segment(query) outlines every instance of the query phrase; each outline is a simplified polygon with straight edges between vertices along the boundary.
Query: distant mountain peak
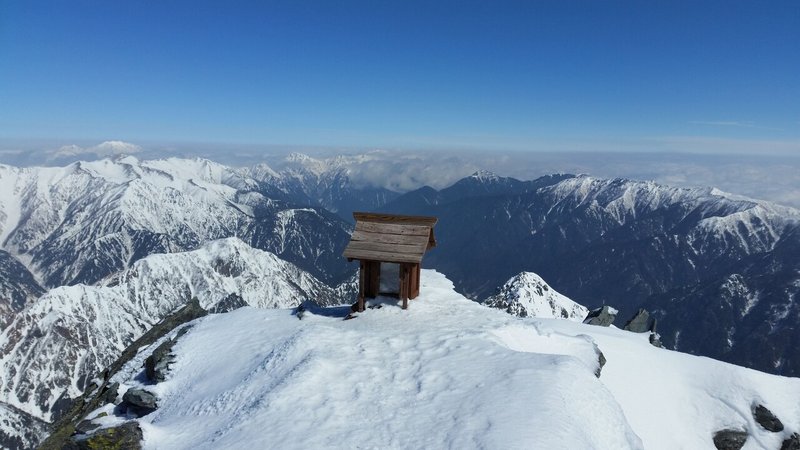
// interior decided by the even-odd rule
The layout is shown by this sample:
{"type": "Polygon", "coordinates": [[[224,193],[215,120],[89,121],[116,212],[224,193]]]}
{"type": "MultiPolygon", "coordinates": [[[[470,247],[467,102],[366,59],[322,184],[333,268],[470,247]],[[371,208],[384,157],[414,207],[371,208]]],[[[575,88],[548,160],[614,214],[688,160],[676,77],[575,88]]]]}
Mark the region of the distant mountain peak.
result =
{"type": "Polygon", "coordinates": [[[497,181],[502,178],[495,173],[487,170],[480,169],[476,171],[469,176],[469,178],[473,178],[483,182],[493,182],[497,181]]]}
{"type": "Polygon", "coordinates": [[[498,293],[484,300],[483,304],[490,307],[502,309],[511,314],[521,317],[533,316],[538,317],[567,319],[575,321],[582,321],[588,313],[588,309],[556,291],[551,287],[538,275],[532,272],[521,272],[510,279],[500,288],[498,293]]]}

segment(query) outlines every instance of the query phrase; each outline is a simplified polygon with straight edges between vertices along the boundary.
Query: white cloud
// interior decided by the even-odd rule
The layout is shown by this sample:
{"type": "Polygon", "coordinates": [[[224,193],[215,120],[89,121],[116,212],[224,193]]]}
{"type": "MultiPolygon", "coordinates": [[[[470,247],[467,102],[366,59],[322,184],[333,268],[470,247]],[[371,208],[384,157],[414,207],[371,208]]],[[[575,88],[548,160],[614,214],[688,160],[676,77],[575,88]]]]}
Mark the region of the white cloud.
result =
{"type": "Polygon", "coordinates": [[[105,141],[97,145],[89,147],[82,147],[74,144],[62,146],[56,151],[52,153],[52,157],[56,158],[65,157],[73,157],[79,155],[91,154],[101,158],[125,154],[127,155],[141,152],[142,148],[138,145],[122,141],[105,141]]]}

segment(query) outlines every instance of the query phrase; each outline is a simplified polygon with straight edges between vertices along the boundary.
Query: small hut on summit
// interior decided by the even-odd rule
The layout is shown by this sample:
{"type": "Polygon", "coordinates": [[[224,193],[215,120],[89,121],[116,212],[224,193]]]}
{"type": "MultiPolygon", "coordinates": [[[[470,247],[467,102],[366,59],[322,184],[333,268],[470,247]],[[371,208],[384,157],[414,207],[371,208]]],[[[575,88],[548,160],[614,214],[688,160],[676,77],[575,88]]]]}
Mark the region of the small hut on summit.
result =
{"type": "Polygon", "coordinates": [[[436,245],[433,228],[437,221],[435,217],[414,216],[353,212],[356,223],[351,239],[343,254],[349,261],[360,260],[358,303],[353,308],[358,311],[364,311],[365,297],[374,298],[379,294],[396,294],[402,302],[403,309],[407,308],[409,300],[419,296],[421,260],[425,252],[436,245]]]}

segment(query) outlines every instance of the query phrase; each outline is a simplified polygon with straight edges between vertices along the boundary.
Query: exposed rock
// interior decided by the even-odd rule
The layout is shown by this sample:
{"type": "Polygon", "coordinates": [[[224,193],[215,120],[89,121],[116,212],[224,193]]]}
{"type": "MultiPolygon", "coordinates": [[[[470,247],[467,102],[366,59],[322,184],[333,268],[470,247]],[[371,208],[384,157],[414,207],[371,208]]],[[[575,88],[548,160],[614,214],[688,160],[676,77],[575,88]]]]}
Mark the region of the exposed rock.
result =
{"type": "Polygon", "coordinates": [[[757,423],[769,432],[778,432],[783,431],[784,427],[783,423],[767,408],[760,404],[753,408],[753,416],[757,423]]]}
{"type": "Polygon", "coordinates": [[[790,437],[784,440],[781,445],[780,450],[800,450],[800,434],[794,432],[790,437]]]}
{"type": "Polygon", "coordinates": [[[640,308],[634,316],[625,324],[624,329],[625,330],[636,333],[642,333],[650,331],[655,331],[656,325],[655,319],[651,319],[648,311],[640,308]]]}
{"type": "Polygon", "coordinates": [[[617,310],[606,305],[601,308],[596,309],[591,311],[584,320],[583,323],[592,325],[608,327],[613,323],[616,317],[617,310]]]}
{"type": "Polygon", "coordinates": [[[119,384],[115,382],[105,387],[100,395],[99,399],[100,399],[102,403],[112,403],[116,404],[117,400],[119,384]]]}
{"type": "Polygon", "coordinates": [[[222,300],[210,308],[208,312],[213,314],[229,312],[248,305],[248,303],[244,300],[242,296],[237,293],[232,293],[226,297],[222,300]]]}
{"type": "Polygon", "coordinates": [[[137,389],[129,389],[123,396],[123,401],[122,405],[128,413],[131,413],[139,417],[141,417],[151,413],[157,409],[157,398],[154,394],[142,389],[137,389]]]}
{"type": "Polygon", "coordinates": [[[663,348],[662,342],[661,342],[659,333],[653,332],[649,335],[649,340],[650,344],[658,348],[663,348]]]}
{"type": "Polygon", "coordinates": [[[142,432],[137,422],[131,421],[116,427],[102,429],[88,436],[84,435],[75,436],[69,439],[63,447],[63,449],[74,450],[87,450],[104,449],[127,450],[137,450],[141,449],[142,432]]]}
{"type": "Polygon", "coordinates": [[[93,430],[98,428],[99,424],[92,423],[92,420],[84,420],[76,425],[75,430],[75,434],[88,434],[93,430]]]}
{"type": "Polygon", "coordinates": [[[151,355],[146,358],[144,363],[145,373],[148,380],[153,383],[158,383],[164,381],[170,364],[176,359],[171,352],[176,341],[170,340],[166,340],[156,348],[151,355]]]}
{"type": "Polygon", "coordinates": [[[602,369],[606,363],[607,361],[602,351],[600,351],[598,347],[597,349],[598,357],[598,367],[596,371],[595,372],[596,378],[600,378],[601,373],[602,369]]]}
{"type": "Polygon", "coordinates": [[[737,430],[727,429],[719,431],[714,434],[713,441],[716,448],[720,450],[738,450],[742,448],[747,440],[748,434],[742,430],[737,430]]]}

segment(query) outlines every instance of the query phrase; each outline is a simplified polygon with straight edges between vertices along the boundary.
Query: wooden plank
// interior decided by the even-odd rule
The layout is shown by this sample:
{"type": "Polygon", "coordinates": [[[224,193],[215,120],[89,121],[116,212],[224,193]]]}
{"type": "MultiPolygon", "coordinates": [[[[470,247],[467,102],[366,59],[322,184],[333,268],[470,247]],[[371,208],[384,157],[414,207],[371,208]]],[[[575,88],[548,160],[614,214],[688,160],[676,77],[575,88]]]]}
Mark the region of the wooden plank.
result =
{"type": "Polygon", "coordinates": [[[381,222],[384,223],[398,223],[424,225],[431,227],[435,225],[438,221],[437,217],[425,216],[399,215],[400,214],[387,214],[363,212],[354,212],[353,215],[356,221],[381,222]]]}
{"type": "Polygon", "coordinates": [[[381,233],[369,232],[361,230],[355,230],[351,236],[351,241],[364,241],[385,243],[398,244],[429,244],[429,238],[425,236],[412,235],[385,234],[381,233]]]}
{"type": "Polygon", "coordinates": [[[418,263],[422,260],[422,255],[401,253],[402,254],[387,252],[380,252],[364,250],[353,250],[345,249],[343,256],[349,259],[369,260],[398,263],[408,262],[409,263],[418,263]]]}
{"type": "Polygon", "coordinates": [[[384,252],[408,254],[417,254],[421,256],[425,251],[426,247],[425,243],[417,244],[392,244],[375,242],[361,241],[352,241],[348,244],[347,249],[352,250],[363,250],[379,252],[384,252]]]}
{"type": "Polygon", "coordinates": [[[368,222],[360,222],[362,221],[356,223],[355,230],[386,234],[411,235],[415,235],[429,237],[431,228],[429,226],[421,225],[411,225],[413,224],[403,225],[386,223],[368,222]]]}

